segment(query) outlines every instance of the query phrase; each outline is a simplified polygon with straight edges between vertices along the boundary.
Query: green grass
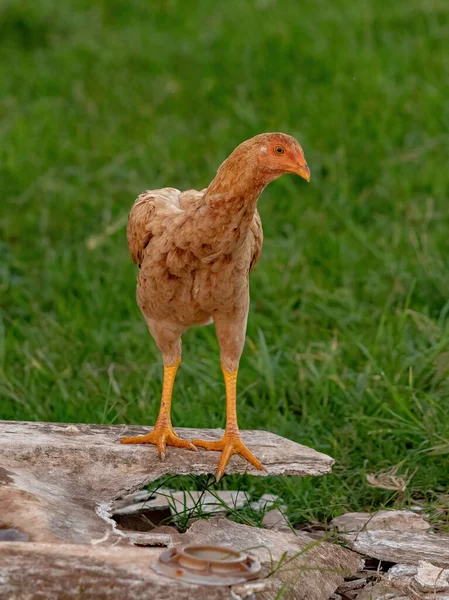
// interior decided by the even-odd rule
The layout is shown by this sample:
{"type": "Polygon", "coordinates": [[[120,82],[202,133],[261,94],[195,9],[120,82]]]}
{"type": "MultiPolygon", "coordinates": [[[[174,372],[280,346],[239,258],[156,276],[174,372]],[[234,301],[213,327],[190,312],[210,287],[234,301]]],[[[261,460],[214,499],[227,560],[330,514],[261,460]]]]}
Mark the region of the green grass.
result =
{"type": "MultiPolygon", "coordinates": [[[[4,0],[0,7],[0,418],[102,423],[153,423],[158,407],[161,383],[161,361],[134,300],[135,272],[126,248],[123,221],[135,197],[144,189],[166,186],[203,188],[211,180],[218,165],[239,142],[261,131],[282,130],[299,137],[312,171],[311,184],[289,175],[268,186],[259,204],[266,237],[262,259],[252,277],[248,341],[241,364],[239,408],[241,427],[267,429],[330,454],[337,460],[333,475],[314,479],[293,478],[225,480],[222,485],[281,494],[294,521],[328,518],[344,511],[404,505],[424,497],[434,508],[449,483],[449,207],[449,63],[447,59],[449,16],[446,0],[395,2],[228,0],[224,3],[171,0],[38,1],[4,0]],[[400,464],[398,473],[413,475],[404,494],[369,487],[365,476],[400,464]]],[[[220,427],[224,419],[224,392],[213,328],[193,329],[184,336],[184,358],[175,389],[173,420],[177,426],[220,427]]]]}

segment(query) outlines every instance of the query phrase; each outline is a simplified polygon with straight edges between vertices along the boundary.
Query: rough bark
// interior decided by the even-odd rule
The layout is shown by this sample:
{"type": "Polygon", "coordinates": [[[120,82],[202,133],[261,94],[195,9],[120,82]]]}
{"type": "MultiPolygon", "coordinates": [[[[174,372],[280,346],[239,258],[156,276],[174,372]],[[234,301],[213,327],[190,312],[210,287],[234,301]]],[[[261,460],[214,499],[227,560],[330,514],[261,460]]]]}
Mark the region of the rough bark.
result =
{"type": "Polygon", "coordinates": [[[430,562],[441,567],[449,567],[449,536],[419,531],[411,532],[376,530],[372,531],[363,531],[358,533],[341,535],[341,539],[352,549],[364,555],[388,562],[415,565],[421,560],[430,562]]]}
{"type": "MultiPolygon", "coordinates": [[[[271,550],[274,564],[286,550],[289,554],[301,552],[310,541],[309,537],[261,530],[231,523],[224,518],[198,522],[185,535],[172,533],[170,529],[144,533],[119,530],[111,517],[113,501],[167,474],[201,474],[215,472],[219,456],[213,452],[168,449],[166,462],[161,463],[153,446],[123,446],[118,442],[122,436],[146,433],[148,428],[139,427],[10,422],[0,423],[0,600],[104,598],[108,600],[136,600],[147,598],[192,598],[218,600],[232,597],[230,588],[207,588],[186,584],[157,575],[150,567],[164,549],[153,544],[167,545],[189,541],[226,544],[242,549],[260,545],[252,551],[263,561],[265,578],[232,588],[233,597],[272,600],[285,583],[289,599],[322,600],[342,582],[344,572],[351,572],[360,566],[360,557],[347,550],[325,543],[295,559],[273,576],[266,578],[273,564],[267,560],[267,547],[271,550]]],[[[331,471],[333,461],[330,457],[270,433],[255,431],[243,432],[243,438],[249,447],[263,462],[267,472],[256,471],[238,456],[231,459],[227,472],[260,475],[321,475],[331,471]]],[[[181,436],[187,438],[220,438],[220,430],[178,430],[181,436]]]]}
{"type": "MultiPolygon", "coordinates": [[[[118,441],[125,435],[136,435],[147,432],[149,428],[121,426],[14,422],[0,421],[0,483],[0,518],[3,528],[10,528],[29,535],[31,541],[89,543],[92,539],[110,535],[110,543],[115,543],[120,532],[112,529],[112,523],[106,521],[112,500],[140,488],[166,474],[202,474],[215,472],[219,456],[216,452],[199,451],[195,453],[184,449],[168,448],[166,462],[161,462],[154,446],[123,446],[118,441]]],[[[260,475],[321,475],[331,471],[333,459],[314,450],[268,432],[246,431],[242,436],[250,448],[262,461],[267,471],[260,473],[238,456],[232,457],[227,472],[260,475]]],[[[221,430],[179,429],[179,434],[186,438],[220,438],[221,430]]]]}
{"type": "Polygon", "coordinates": [[[274,598],[283,590],[282,600],[326,600],[343,581],[344,577],[350,575],[363,567],[364,561],[360,556],[336,545],[321,540],[313,541],[308,535],[298,532],[294,534],[256,528],[234,523],[222,517],[217,517],[206,521],[200,520],[194,523],[187,533],[172,537],[174,545],[186,543],[186,539],[190,543],[229,545],[236,549],[254,554],[262,564],[264,576],[273,573],[268,580],[272,584],[273,595],[261,596],[265,598],[274,598]],[[286,553],[284,561],[280,565],[280,559],[286,553]]]}
{"type": "Polygon", "coordinates": [[[183,583],[156,574],[151,567],[164,549],[74,544],[49,544],[18,542],[0,543],[0,599],[66,600],[73,599],[137,600],[151,598],[162,600],[173,598],[181,600],[193,598],[214,600],[251,598],[255,600],[273,600],[281,595],[286,600],[326,600],[343,581],[343,577],[361,569],[363,561],[358,555],[338,546],[323,541],[311,546],[308,536],[262,530],[234,523],[221,516],[205,521],[197,521],[187,533],[170,536],[175,546],[194,542],[200,544],[218,544],[249,552],[260,560],[262,567],[262,579],[231,587],[206,587],[183,583]],[[279,566],[285,552],[286,560],[279,566]]]}
{"type": "MultiPolygon", "coordinates": [[[[230,598],[230,588],[203,587],[179,582],[156,574],[150,565],[157,560],[162,549],[129,547],[125,549],[115,547],[93,548],[86,545],[25,543],[11,542],[13,543],[0,543],[0,600],[139,600],[146,600],[150,598],[157,600],[189,600],[193,598],[200,600],[222,600],[230,598]]],[[[238,586],[242,588],[240,598],[247,598],[252,592],[251,586],[238,586]]]]}

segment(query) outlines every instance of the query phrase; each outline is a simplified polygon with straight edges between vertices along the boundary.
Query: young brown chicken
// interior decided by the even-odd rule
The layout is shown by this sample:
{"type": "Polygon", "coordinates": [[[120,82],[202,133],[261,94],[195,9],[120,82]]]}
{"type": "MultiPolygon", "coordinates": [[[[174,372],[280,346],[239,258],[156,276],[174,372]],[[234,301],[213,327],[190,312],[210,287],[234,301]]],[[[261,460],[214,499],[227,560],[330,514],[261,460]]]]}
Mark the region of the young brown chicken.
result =
{"type": "Polygon", "coordinates": [[[309,181],[310,175],[301,146],[293,137],[282,133],[263,133],[240,144],[219,168],[216,176],[207,188],[200,191],[191,190],[183,192],[173,188],[146,191],[138,197],[130,212],[127,231],[128,246],[133,259],[140,267],[137,286],[137,301],[153,337],[162,354],[164,369],[164,378],[160,410],[154,429],[146,435],[121,439],[122,444],[155,444],[163,460],[167,445],[196,450],[196,446],[222,452],[216,476],[221,477],[232,454],[238,453],[258,469],[263,469],[259,460],[249,451],[240,438],[236,410],[236,388],[238,367],[244,344],[249,305],[249,273],[259,259],[263,240],[262,226],[256,207],[259,196],[267,184],[285,173],[295,173],[309,181]],[[192,325],[203,325],[215,323],[226,390],[226,430],[220,441],[183,440],[173,430],[170,415],[172,389],[181,357],[181,334],[192,325]]]}

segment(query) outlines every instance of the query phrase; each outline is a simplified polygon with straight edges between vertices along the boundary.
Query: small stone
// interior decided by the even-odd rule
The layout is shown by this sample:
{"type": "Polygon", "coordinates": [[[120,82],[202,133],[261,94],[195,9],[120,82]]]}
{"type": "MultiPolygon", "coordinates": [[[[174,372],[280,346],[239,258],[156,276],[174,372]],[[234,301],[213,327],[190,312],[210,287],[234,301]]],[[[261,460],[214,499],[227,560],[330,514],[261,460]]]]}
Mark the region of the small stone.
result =
{"type": "Polygon", "coordinates": [[[357,596],[357,600],[411,600],[412,596],[406,595],[400,590],[384,582],[381,582],[374,585],[370,585],[361,591],[360,595],[357,596]]]}
{"type": "Polygon", "coordinates": [[[68,425],[64,430],[66,434],[76,434],[80,432],[80,429],[75,425],[68,425]]]}
{"type": "Polygon", "coordinates": [[[414,578],[419,589],[421,592],[436,592],[449,590],[449,569],[445,569],[436,566],[426,561],[419,561],[417,572],[414,578]]]}
{"type": "Polygon", "coordinates": [[[263,512],[269,510],[275,506],[280,509],[285,511],[286,507],[281,503],[282,501],[280,497],[276,495],[267,493],[261,496],[258,500],[250,502],[250,506],[253,510],[263,512]]]}
{"type": "Polygon", "coordinates": [[[386,587],[390,585],[399,590],[411,590],[414,586],[414,577],[417,571],[417,567],[413,565],[409,565],[397,564],[390,568],[383,583],[386,587]]]}
{"type": "Polygon", "coordinates": [[[388,570],[387,576],[388,580],[394,583],[400,583],[406,578],[412,578],[417,572],[417,566],[412,565],[396,564],[388,570]]]}
{"type": "Polygon", "coordinates": [[[449,568],[449,536],[422,531],[373,530],[375,531],[363,531],[339,534],[340,538],[351,548],[357,552],[381,561],[411,565],[415,565],[421,560],[434,563],[442,567],[449,568]]]}
{"type": "Polygon", "coordinates": [[[430,529],[430,525],[422,516],[407,510],[382,510],[375,513],[362,512],[350,513],[346,513],[332,520],[330,525],[335,527],[341,532],[353,532],[383,530],[389,530],[405,532],[408,531],[425,531],[430,529]]]}
{"type": "Polygon", "coordinates": [[[264,528],[269,529],[280,531],[288,533],[292,533],[296,534],[285,515],[278,509],[272,509],[265,513],[262,519],[262,524],[264,528]]]}

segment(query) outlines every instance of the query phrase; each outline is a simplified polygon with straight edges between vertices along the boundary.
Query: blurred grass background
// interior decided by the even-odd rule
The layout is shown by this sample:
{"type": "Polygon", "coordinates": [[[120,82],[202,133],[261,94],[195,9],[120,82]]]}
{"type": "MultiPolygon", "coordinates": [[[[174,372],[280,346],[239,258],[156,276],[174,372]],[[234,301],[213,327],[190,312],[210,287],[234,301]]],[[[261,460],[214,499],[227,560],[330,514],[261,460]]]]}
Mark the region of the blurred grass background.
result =
{"type": "MultiPolygon", "coordinates": [[[[38,0],[2,0],[0,14],[0,418],[101,423],[153,423],[159,403],[162,371],[159,356],[135,302],[135,269],[127,252],[124,224],[131,203],[143,189],[167,186],[203,189],[213,177],[217,167],[239,142],[259,132],[281,130],[299,137],[313,174],[311,184],[289,175],[270,185],[259,202],[266,237],[262,259],[251,279],[252,304],[246,348],[241,365],[239,406],[241,427],[267,429],[330,454],[337,460],[333,475],[312,480],[295,478],[224,480],[221,485],[280,493],[294,521],[328,518],[343,511],[405,505],[423,500],[441,510],[449,480],[449,210],[449,64],[447,57],[449,14],[446,0],[416,0],[382,3],[371,0],[302,1],[238,0],[216,1],[146,0],[38,0]],[[407,482],[406,492],[370,488],[365,475],[394,468],[407,482]]],[[[213,328],[190,330],[184,337],[184,358],[175,389],[173,420],[177,426],[220,427],[224,422],[224,392],[213,328]]]]}

